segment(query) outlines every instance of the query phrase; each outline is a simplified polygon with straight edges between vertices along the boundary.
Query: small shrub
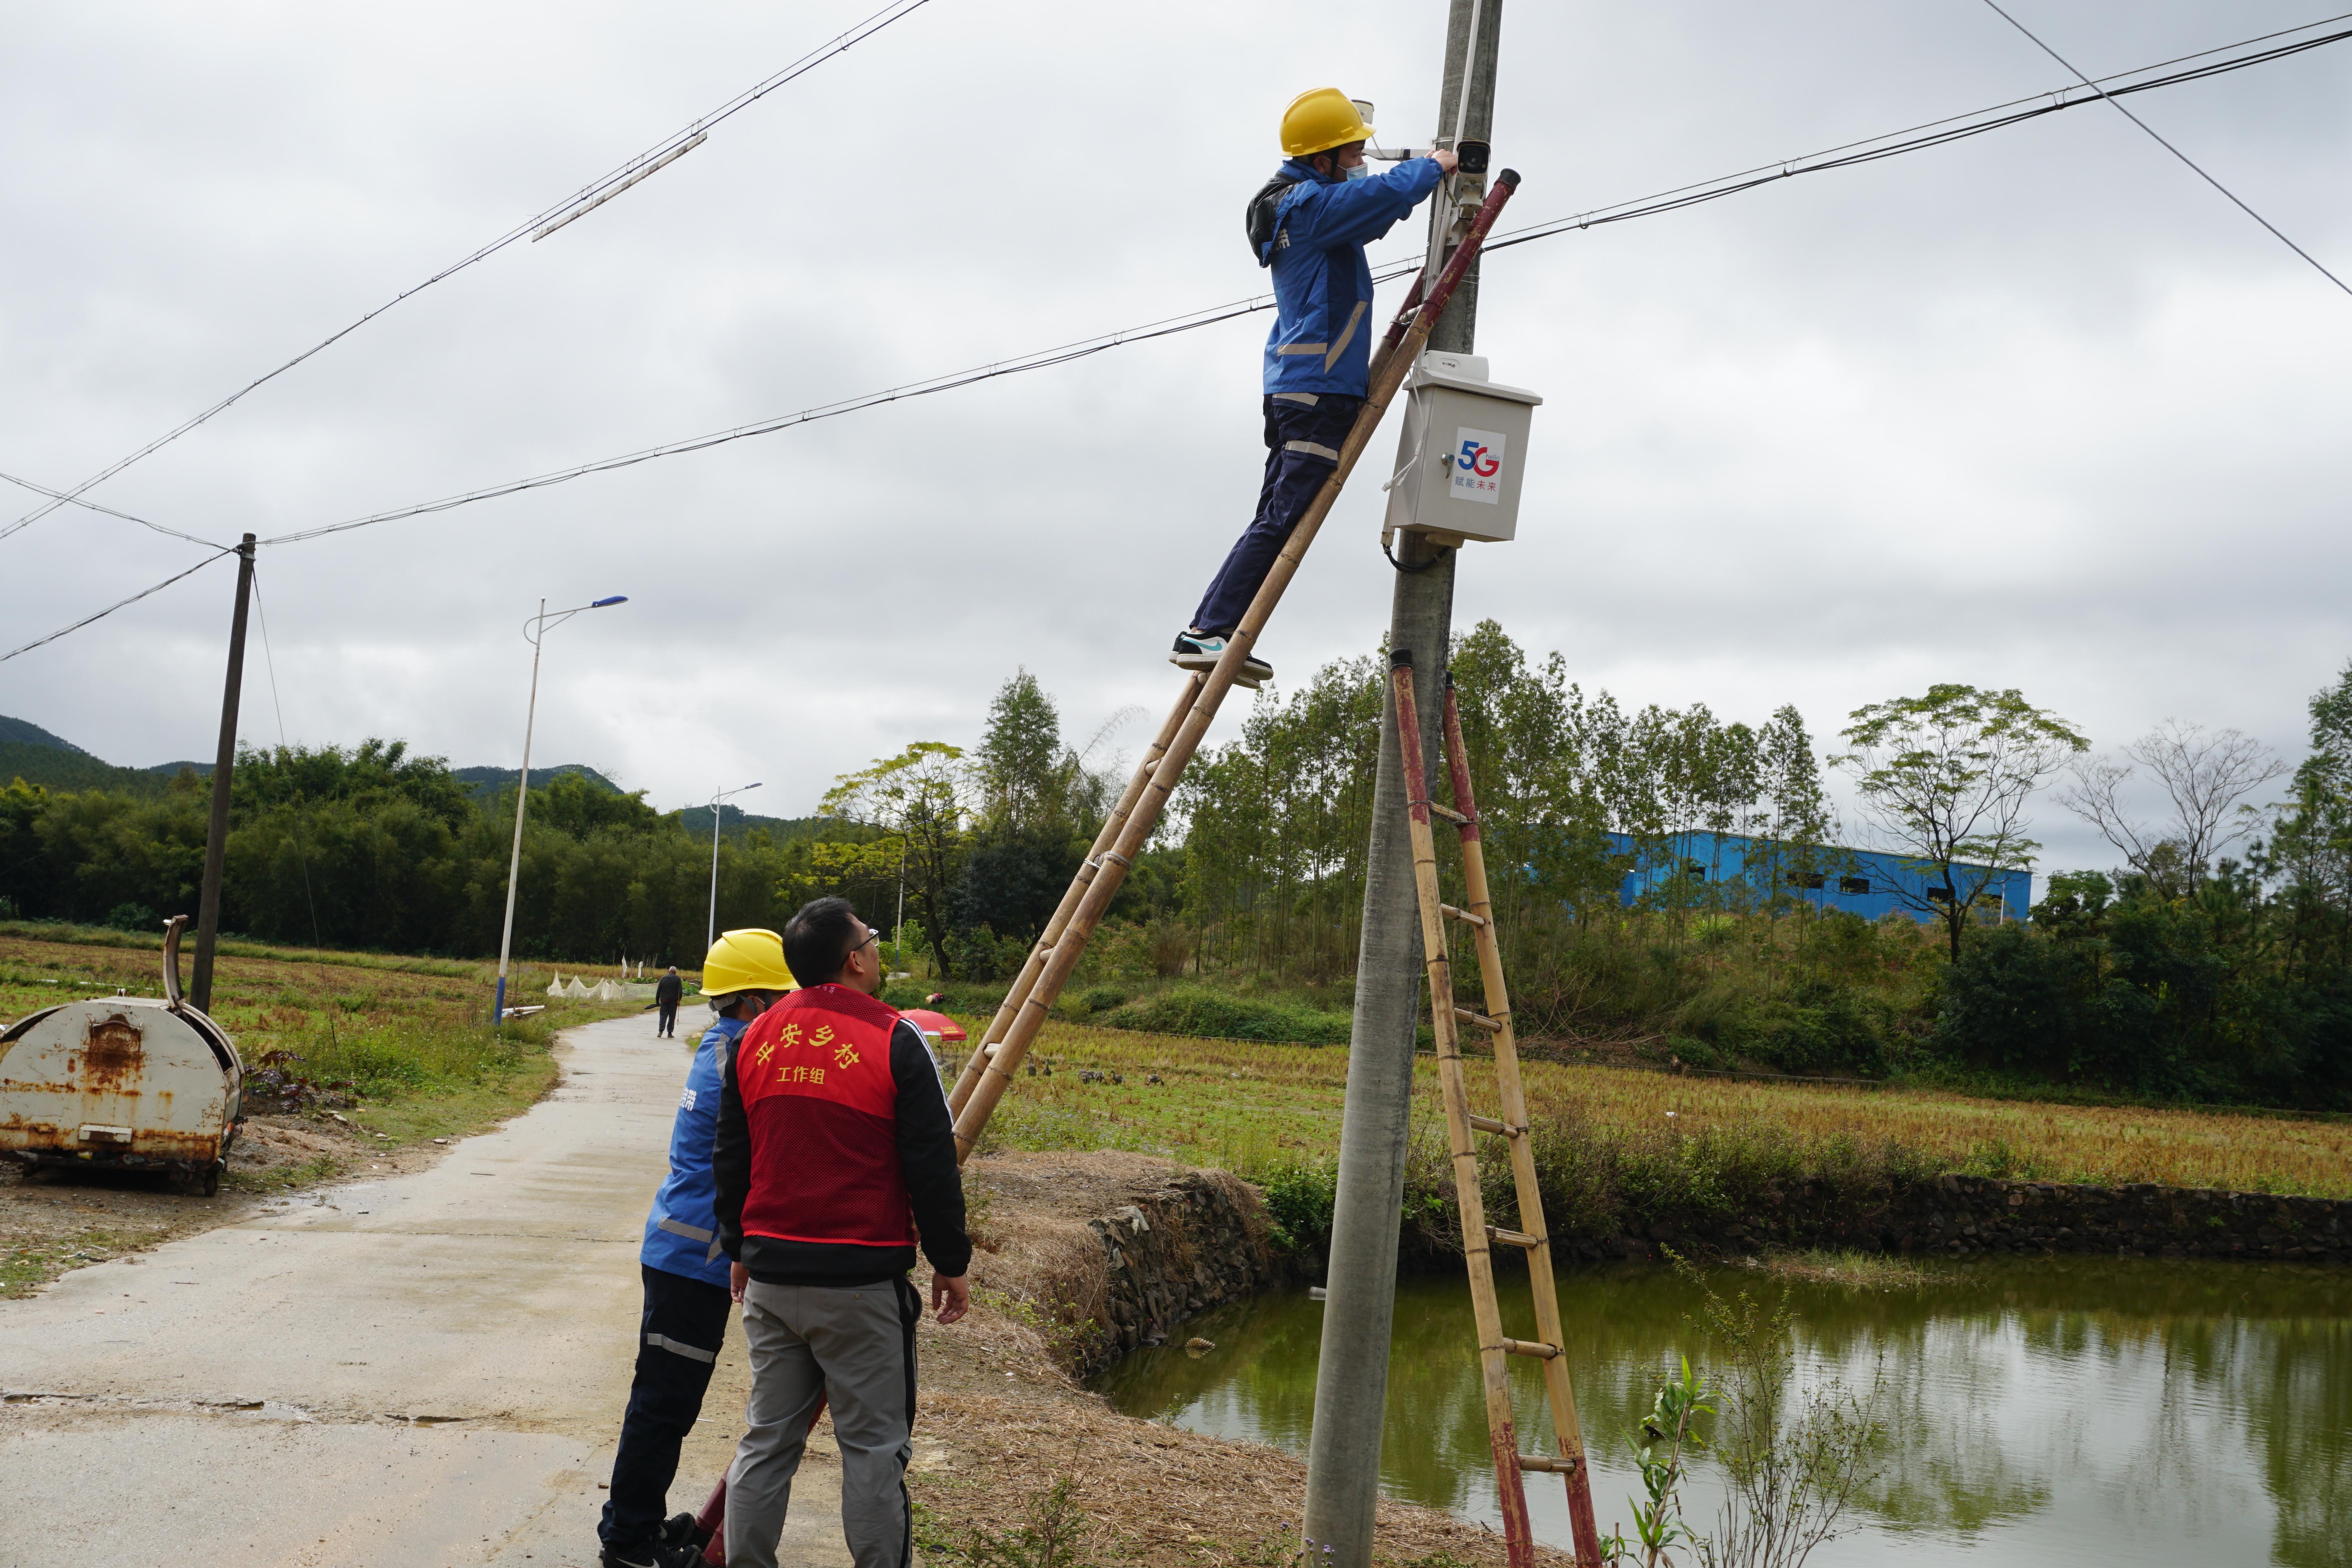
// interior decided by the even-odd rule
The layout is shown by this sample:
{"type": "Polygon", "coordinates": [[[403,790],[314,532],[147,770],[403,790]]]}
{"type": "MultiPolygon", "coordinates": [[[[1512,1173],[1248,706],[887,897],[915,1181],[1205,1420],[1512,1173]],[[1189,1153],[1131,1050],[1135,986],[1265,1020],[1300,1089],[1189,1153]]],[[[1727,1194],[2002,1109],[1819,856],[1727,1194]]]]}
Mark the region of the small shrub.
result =
{"type": "Polygon", "coordinates": [[[1328,1248],[1336,1198],[1336,1164],[1290,1163],[1260,1173],[1257,1178],[1276,1246],[1286,1251],[1322,1253],[1328,1248]]]}
{"type": "Polygon", "coordinates": [[[1110,984],[1097,984],[1085,988],[1076,995],[1076,1011],[1083,1016],[1109,1012],[1128,1004],[1134,995],[1130,989],[1110,984]]]}
{"type": "Polygon", "coordinates": [[[1248,999],[1199,986],[1181,986],[1116,1007],[1091,1021],[1103,1026],[1216,1038],[1346,1045],[1351,1035],[1351,1020],[1347,1015],[1321,1011],[1298,1005],[1248,999]]]}

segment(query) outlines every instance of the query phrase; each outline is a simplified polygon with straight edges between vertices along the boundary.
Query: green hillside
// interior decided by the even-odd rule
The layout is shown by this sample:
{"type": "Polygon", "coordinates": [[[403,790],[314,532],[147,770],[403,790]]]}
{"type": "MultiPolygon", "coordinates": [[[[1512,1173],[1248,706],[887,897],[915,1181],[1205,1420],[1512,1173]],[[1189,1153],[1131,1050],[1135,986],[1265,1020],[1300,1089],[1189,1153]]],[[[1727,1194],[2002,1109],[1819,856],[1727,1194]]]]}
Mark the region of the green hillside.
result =
{"type": "Polygon", "coordinates": [[[34,742],[0,739],[0,786],[16,778],[57,791],[108,790],[144,796],[161,795],[171,783],[172,772],[116,767],[75,748],[34,742]]]}
{"type": "Polygon", "coordinates": [[[0,743],[17,742],[50,747],[70,752],[80,752],[79,748],[38,726],[24,720],[0,715],[0,743]]]}
{"type": "MultiPolygon", "coordinates": [[[[518,769],[485,766],[451,769],[451,775],[467,785],[469,794],[478,801],[488,801],[505,789],[511,788],[519,776],[518,769]]],[[[559,775],[575,775],[609,793],[623,794],[618,785],[594,768],[577,763],[532,767],[533,789],[543,787],[549,780],[559,775]]]]}

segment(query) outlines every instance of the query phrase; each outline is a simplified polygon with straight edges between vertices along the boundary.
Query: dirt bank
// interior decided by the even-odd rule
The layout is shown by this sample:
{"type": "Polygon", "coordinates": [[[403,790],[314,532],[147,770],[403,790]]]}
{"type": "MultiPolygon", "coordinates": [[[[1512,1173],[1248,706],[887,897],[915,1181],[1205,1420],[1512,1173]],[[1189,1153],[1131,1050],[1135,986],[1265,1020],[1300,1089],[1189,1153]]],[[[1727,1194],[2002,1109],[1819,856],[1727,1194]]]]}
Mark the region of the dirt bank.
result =
{"type": "MultiPolygon", "coordinates": [[[[1270,1564],[1293,1561],[1304,1489],[1304,1466],[1265,1447],[1218,1439],[1121,1415],[1077,1383],[1073,1369],[1090,1361],[1112,1298],[1110,1256],[1137,1256],[1132,1222],[1117,1222],[1123,1210],[1167,1217],[1150,1232],[1194,1280],[1183,1211],[1169,1195],[1234,1180],[1138,1154],[1003,1153],[976,1160],[967,1174],[982,1247],[974,1264],[976,1310],[967,1322],[944,1329],[927,1320],[919,1334],[923,1387],[918,1439],[940,1445],[939,1458],[910,1483],[929,1521],[928,1560],[955,1562],[940,1550],[969,1543],[975,1530],[1004,1534],[1021,1527],[1038,1497],[1062,1477],[1090,1530],[1084,1560],[1151,1565],[1270,1564]]],[[[1378,1561],[1391,1564],[1504,1564],[1501,1538],[1429,1509],[1382,1502],[1378,1561]]],[[[1227,1260],[1227,1278],[1247,1275],[1227,1260]]]]}

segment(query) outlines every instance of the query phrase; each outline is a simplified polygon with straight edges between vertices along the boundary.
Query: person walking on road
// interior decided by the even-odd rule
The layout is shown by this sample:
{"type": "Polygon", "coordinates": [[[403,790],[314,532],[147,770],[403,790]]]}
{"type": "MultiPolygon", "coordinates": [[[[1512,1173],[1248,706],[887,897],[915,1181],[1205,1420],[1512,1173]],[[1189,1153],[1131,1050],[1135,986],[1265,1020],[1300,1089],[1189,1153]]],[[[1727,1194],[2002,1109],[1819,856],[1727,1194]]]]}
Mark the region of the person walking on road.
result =
{"type": "MultiPolygon", "coordinates": [[[[1442,149],[1375,175],[1364,163],[1363,149],[1375,132],[1339,89],[1326,87],[1299,95],[1286,110],[1280,129],[1285,163],[1247,205],[1246,223],[1253,256],[1271,272],[1278,313],[1264,354],[1263,386],[1266,458],[1256,512],[1204,594],[1191,625],[1176,637],[1170,661],[1190,670],[1213,668],[1293,530],[1331,472],[1368,393],[1373,282],[1364,247],[1383,236],[1456,167],[1454,153],[1442,149]]],[[[1251,652],[1242,673],[1253,684],[1272,677],[1272,667],[1251,652]]]]}
{"type": "Polygon", "coordinates": [[[844,900],[824,898],[803,907],[785,926],[783,953],[804,987],[769,1008],[742,1034],[726,1065],[714,1154],[719,1235],[742,1313],[753,1379],[744,1433],[728,1475],[724,1551],[730,1568],[773,1568],[793,1479],[820,1401],[828,1398],[840,1455],[843,1531],[856,1568],[905,1568],[911,1559],[910,1510],[905,1485],[916,1394],[915,1331],[925,1304],[908,1277],[919,1247],[933,1267],[929,1300],[943,1325],[966,1315],[971,1250],[951,1121],[921,1030],[878,999],[884,978],[877,935],[844,900]]]}
{"type": "Polygon", "coordinates": [[[675,1025],[684,989],[684,984],[677,967],[672,964],[657,983],[656,992],[656,1003],[657,1010],[657,1037],[675,1037],[675,1025]]]}
{"type": "MultiPolygon", "coordinates": [[[[751,1022],[795,986],[778,934],[761,929],[724,932],[703,963],[704,984],[719,1014],[698,1045],[674,1120],[667,1172],[648,1214],[640,1255],[644,1296],[634,1378],[599,1531],[602,1568],[685,1568],[701,1558],[690,1514],[664,1519],[683,1440],[698,1415],[731,1312],[729,1264],[719,1244],[712,1156],[726,1058],[751,1022]]],[[[674,1020],[681,983],[675,966],[662,981],[664,1023],[674,1020]]]]}

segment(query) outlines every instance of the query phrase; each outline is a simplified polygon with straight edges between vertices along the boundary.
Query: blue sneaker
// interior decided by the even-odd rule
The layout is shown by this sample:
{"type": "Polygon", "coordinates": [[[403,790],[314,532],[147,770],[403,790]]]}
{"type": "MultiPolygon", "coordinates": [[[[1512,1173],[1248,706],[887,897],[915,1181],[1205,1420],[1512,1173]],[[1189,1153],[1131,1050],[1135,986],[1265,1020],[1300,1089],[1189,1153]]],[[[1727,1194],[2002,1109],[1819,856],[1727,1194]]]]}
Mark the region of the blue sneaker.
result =
{"type": "MultiPolygon", "coordinates": [[[[1208,671],[1216,665],[1229,644],[1224,636],[1200,633],[1188,629],[1176,637],[1170,662],[1188,670],[1208,671]]],[[[1270,663],[1254,656],[1245,656],[1236,683],[1254,689],[1273,676],[1270,663]]]]}

